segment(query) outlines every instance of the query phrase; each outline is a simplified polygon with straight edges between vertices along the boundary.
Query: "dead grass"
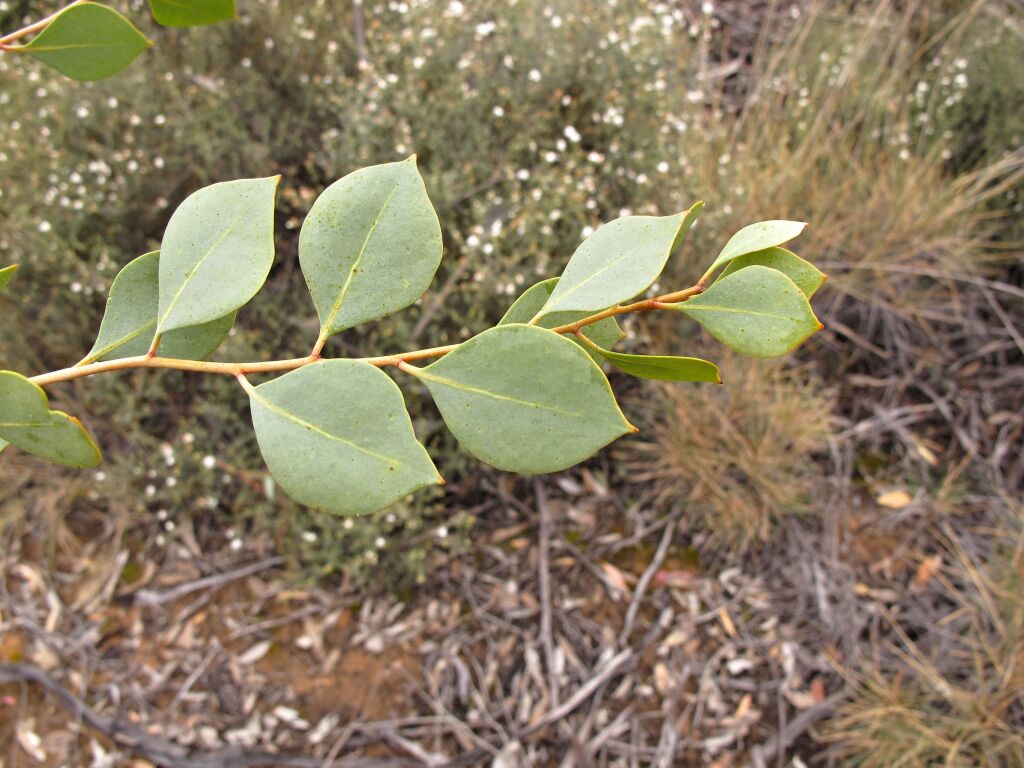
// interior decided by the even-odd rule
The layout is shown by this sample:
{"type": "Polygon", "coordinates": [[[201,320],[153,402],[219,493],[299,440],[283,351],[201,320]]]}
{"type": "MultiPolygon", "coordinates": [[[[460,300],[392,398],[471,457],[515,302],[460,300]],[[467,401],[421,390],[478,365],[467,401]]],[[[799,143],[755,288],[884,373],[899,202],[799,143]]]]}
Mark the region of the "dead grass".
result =
{"type": "Polygon", "coordinates": [[[874,657],[857,666],[839,668],[851,688],[852,699],[828,726],[827,739],[847,765],[874,768],[901,766],[987,766],[1024,766],[1024,520],[1020,506],[1010,509],[999,527],[982,526],[961,534],[946,526],[935,534],[944,547],[943,564],[918,600],[936,599],[945,606],[944,615],[926,635],[914,626],[914,618],[883,613],[895,639],[874,650],[874,657]]]}
{"type": "Polygon", "coordinates": [[[670,387],[664,389],[665,403],[649,432],[651,439],[639,446],[639,456],[632,469],[638,481],[653,483],[658,505],[670,508],[683,503],[689,523],[708,532],[710,543],[740,552],[768,540],[782,517],[809,512],[812,492],[820,475],[813,456],[823,449],[832,425],[830,397],[805,368],[787,368],[777,364],[731,356],[721,361],[724,386],[670,387]]]}

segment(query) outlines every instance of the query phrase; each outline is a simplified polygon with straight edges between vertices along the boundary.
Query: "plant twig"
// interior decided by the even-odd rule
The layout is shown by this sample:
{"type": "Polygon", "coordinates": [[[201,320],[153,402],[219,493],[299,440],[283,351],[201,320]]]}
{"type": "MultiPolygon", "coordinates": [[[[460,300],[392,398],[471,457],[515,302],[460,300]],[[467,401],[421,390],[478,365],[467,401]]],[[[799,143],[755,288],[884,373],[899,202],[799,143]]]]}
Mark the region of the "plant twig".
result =
{"type": "Polygon", "coordinates": [[[47,26],[61,13],[70,8],[85,1],[83,0],[75,0],[60,10],[34,23],[0,38],[0,48],[11,51],[18,50],[9,46],[9,44],[29,35],[33,33],[41,31],[47,26]]]}
{"type": "MultiPolygon", "coordinates": [[[[35,376],[29,380],[41,387],[107,372],[145,368],[164,369],[238,377],[255,373],[281,373],[297,369],[317,362],[327,337],[322,334],[310,355],[305,357],[270,361],[232,363],[176,359],[150,354],[75,366],[35,376]]],[[[680,302],[704,291],[700,284],[687,289],[653,298],[613,307],[571,323],[551,329],[555,333],[573,333],[586,326],[607,318],[630,313],[638,313],[664,309],[666,305],[680,302]]],[[[401,367],[403,363],[442,356],[459,347],[459,343],[389,355],[356,359],[378,367],[394,366],[401,367]]]]}

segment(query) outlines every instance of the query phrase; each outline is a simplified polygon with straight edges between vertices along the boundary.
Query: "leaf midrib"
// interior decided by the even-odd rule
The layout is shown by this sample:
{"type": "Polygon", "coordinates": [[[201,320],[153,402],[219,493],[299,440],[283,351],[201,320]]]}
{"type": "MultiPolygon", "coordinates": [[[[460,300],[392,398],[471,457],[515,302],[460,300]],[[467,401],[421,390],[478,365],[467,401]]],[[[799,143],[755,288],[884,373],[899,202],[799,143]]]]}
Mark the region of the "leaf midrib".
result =
{"type": "Polygon", "coordinates": [[[57,52],[65,50],[77,49],[100,48],[123,48],[132,47],[130,43],[126,42],[102,42],[100,43],[87,43],[56,45],[24,46],[23,50],[30,53],[51,52],[57,52]]]}
{"type": "Polygon", "coordinates": [[[791,316],[779,315],[761,311],[718,306],[714,305],[705,306],[699,305],[689,305],[691,306],[681,307],[680,311],[686,312],[701,311],[713,311],[761,317],[790,322],[795,324],[800,322],[800,318],[796,318],[791,316]]]}
{"type": "Polygon", "coordinates": [[[190,283],[192,279],[199,271],[204,263],[215,250],[231,232],[242,217],[244,213],[239,213],[231,222],[203,256],[187,274],[183,280],[181,285],[172,298],[166,311],[158,321],[158,327],[162,327],[170,315],[180,298],[185,289],[190,283]]]}
{"type": "Polygon", "coordinates": [[[396,182],[393,188],[386,197],[368,230],[363,243],[349,270],[348,275],[323,325],[324,329],[331,329],[339,313],[357,269],[360,264],[369,243],[390,203],[400,186],[400,182],[396,182]]]}
{"type": "Polygon", "coordinates": [[[121,337],[117,340],[98,350],[95,350],[87,356],[86,360],[97,360],[140,336],[148,329],[155,327],[156,319],[149,321],[135,330],[121,337]]]}
{"type": "Polygon", "coordinates": [[[420,378],[457,389],[492,398],[497,400],[511,402],[525,406],[549,411],[573,418],[578,418],[583,414],[568,411],[554,407],[501,394],[488,390],[471,386],[451,379],[428,373],[421,369],[414,375],[420,378]]]}
{"type": "Polygon", "coordinates": [[[261,396],[255,390],[250,393],[250,397],[273,413],[328,439],[340,442],[371,457],[397,467],[407,467],[404,463],[386,455],[377,453],[341,436],[328,432],[314,424],[301,418],[261,396]]]}

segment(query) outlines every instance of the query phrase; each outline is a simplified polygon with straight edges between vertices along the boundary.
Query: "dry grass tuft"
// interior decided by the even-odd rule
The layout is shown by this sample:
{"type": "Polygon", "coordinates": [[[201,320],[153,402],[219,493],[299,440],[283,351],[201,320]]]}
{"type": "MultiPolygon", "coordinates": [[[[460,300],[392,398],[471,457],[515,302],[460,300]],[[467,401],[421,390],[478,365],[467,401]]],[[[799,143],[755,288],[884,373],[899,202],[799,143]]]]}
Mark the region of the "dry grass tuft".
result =
{"type": "Polygon", "coordinates": [[[808,513],[810,497],[821,473],[812,458],[822,450],[831,428],[832,400],[805,368],[795,369],[733,356],[720,361],[725,386],[673,387],[664,388],[666,402],[650,432],[653,439],[640,445],[633,470],[638,481],[653,483],[659,505],[684,504],[689,522],[708,531],[711,543],[742,551],[769,540],[777,522],[788,515],[808,513]]]}
{"type": "Polygon", "coordinates": [[[932,766],[982,766],[989,768],[1024,765],[1024,526],[1024,510],[1017,506],[1000,527],[985,526],[961,535],[946,527],[936,535],[944,547],[944,565],[933,578],[931,588],[920,596],[919,604],[940,601],[943,615],[926,634],[912,607],[908,617],[883,612],[897,640],[880,648],[858,669],[840,668],[849,685],[852,699],[828,725],[826,738],[846,765],[873,768],[932,766]]]}

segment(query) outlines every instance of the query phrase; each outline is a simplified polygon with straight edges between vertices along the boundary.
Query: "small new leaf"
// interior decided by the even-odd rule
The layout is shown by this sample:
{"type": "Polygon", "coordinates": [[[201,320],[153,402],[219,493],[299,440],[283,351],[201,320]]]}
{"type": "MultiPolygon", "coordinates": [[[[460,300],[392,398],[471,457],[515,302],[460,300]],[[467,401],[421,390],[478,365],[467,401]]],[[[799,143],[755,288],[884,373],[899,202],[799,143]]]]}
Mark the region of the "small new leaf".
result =
{"type": "MultiPolygon", "coordinates": [[[[560,279],[556,277],[536,283],[519,296],[498,323],[499,326],[515,323],[529,323],[541,309],[560,279]]],[[[610,317],[588,325],[582,329],[582,333],[601,347],[608,348],[612,347],[622,339],[624,334],[615,317],[610,317]]],[[[553,328],[572,323],[587,316],[589,312],[557,312],[542,317],[536,324],[543,328],[553,328]]],[[[564,334],[569,338],[579,343],[590,353],[590,348],[578,341],[574,334],[564,334]]]]}
{"type": "Polygon", "coordinates": [[[744,227],[733,235],[700,280],[703,284],[716,269],[736,258],[754,252],[781,245],[797,237],[805,229],[806,223],[786,220],[769,220],[755,223],[744,227]]]}
{"type": "Polygon", "coordinates": [[[262,454],[275,480],[297,502],[339,515],[359,515],[381,510],[419,488],[443,482],[424,447],[417,441],[398,386],[380,369],[362,361],[337,359],[314,363],[249,390],[253,424],[262,454]]]}
{"type": "Polygon", "coordinates": [[[665,217],[638,216],[624,217],[602,225],[578,247],[564,270],[560,280],[540,312],[539,317],[558,311],[596,312],[632,298],[647,289],[659,276],[673,251],[692,225],[703,206],[701,201],[685,212],[665,217]]]}
{"type": "Polygon", "coordinates": [[[535,326],[512,324],[488,329],[426,368],[401,367],[418,378],[428,387],[449,429],[469,453],[496,468],[523,474],[538,474],[562,470],[585,459],[621,435],[634,431],[619,409],[604,373],[580,347],[562,336],[535,326]]]}
{"type": "Polygon", "coordinates": [[[205,25],[238,18],[234,0],[149,0],[150,11],[158,24],[169,27],[185,27],[205,25]]]}
{"type": "Polygon", "coordinates": [[[247,179],[213,184],[190,195],[176,210],[166,228],[160,251],[159,268],[159,303],[157,331],[161,335],[172,330],[200,325],[225,317],[247,303],[261,288],[272,266],[274,255],[274,199],[279,176],[259,179],[247,179]]]}
{"type": "Polygon", "coordinates": [[[585,341],[586,345],[600,357],[608,361],[615,367],[624,372],[640,378],[676,382],[699,382],[722,383],[718,367],[709,361],[690,357],[643,355],[620,353],[602,348],[590,341],[585,341]]]}
{"type": "Polygon", "coordinates": [[[84,2],[70,7],[59,13],[29,44],[7,50],[26,53],[71,78],[80,81],[94,81],[110,77],[124,70],[135,58],[153,44],[129,20],[111,8],[92,2],[84,2]]]}
{"type": "Polygon", "coordinates": [[[406,161],[373,166],[349,174],[326,189],[314,203],[302,226],[299,243],[300,264],[321,322],[321,339],[364,322],[385,316],[410,305],[426,291],[440,263],[442,252],[440,225],[412,156],[406,161]]]}
{"type": "Polygon", "coordinates": [[[20,266],[16,264],[0,269],[0,290],[3,290],[8,285],[19,267],[20,266]]]}
{"type": "Polygon", "coordinates": [[[75,468],[85,468],[97,465],[101,459],[100,451],[78,420],[60,411],[50,410],[44,390],[19,374],[9,371],[0,371],[0,451],[9,444],[49,461],[75,468]]]}
{"type": "Polygon", "coordinates": [[[718,279],[719,280],[748,266],[759,265],[778,270],[790,278],[810,300],[828,277],[811,264],[785,248],[774,247],[735,258],[724,269],[718,279]]]}
{"type": "Polygon", "coordinates": [[[715,283],[705,292],[680,303],[665,306],[684,313],[698,322],[722,343],[740,353],[755,357],[776,357],[791,351],[822,327],[813,312],[806,297],[791,279],[777,270],[753,264],[715,283]]]}
{"type": "MultiPolygon", "coordinates": [[[[111,284],[105,311],[96,340],[91,350],[79,364],[143,355],[148,351],[156,329],[159,297],[158,279],[160,251],[155,251],[138,257],[122,268],[111,284]]],[[[165,357],[202,360],[217,349],[232,327],[236,313],[232,312],[225,316],[201,325],[173,330],[161,337],[157,353],[165,357]]]]}

